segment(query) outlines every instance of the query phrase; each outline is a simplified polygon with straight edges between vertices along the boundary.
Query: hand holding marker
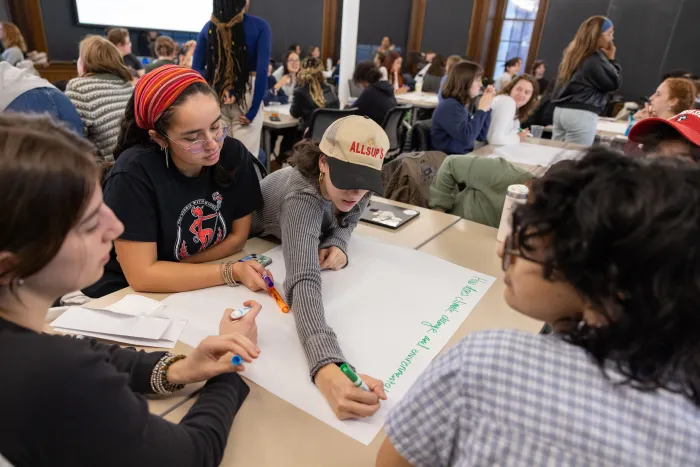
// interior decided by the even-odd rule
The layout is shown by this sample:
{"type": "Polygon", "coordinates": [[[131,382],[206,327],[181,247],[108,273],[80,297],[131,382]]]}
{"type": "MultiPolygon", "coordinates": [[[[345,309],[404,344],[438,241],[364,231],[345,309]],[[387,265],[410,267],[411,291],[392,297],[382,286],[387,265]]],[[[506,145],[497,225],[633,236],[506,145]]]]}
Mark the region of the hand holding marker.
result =
{"type": "Polygon", "coordinates": [[[367,392],[371,392],[369,388],[365,382],[346,364],[342,364],[340,367],[341,370],[355,386],[367,392]]]}
{"type": "MultiPolygon", "coordinates": [[[[245,307],[232,311],[230,316],[232,320],[238,320],[244,317],[252,308],[246,305],[245,307]]],[[[238,355],[234,355],[232,358],[232,364],[237,366],[243,363],[242,357],[238,355]]]]}
{"type": "Polygon", "coordinates": [[[274,286],[274,283],[268,274],[263,274],[263,278],[268,287],[268,292],[271,296],[276,302],[278,306],[283,313],[288,313],[290,309],[274,286]]]}

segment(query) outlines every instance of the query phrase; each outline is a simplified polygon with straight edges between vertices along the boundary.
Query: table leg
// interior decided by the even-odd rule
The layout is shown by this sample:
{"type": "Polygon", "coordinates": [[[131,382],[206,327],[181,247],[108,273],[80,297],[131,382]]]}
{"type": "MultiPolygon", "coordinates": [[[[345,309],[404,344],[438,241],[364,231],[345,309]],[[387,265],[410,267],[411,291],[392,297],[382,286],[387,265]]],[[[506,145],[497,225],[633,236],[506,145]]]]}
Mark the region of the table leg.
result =
{"type": "Polygon", "coordinates": [[[414,106],[413,106],[412,110],[411,125],[412,126],[416,123],[418,110],[418,107],[414,106]]]}

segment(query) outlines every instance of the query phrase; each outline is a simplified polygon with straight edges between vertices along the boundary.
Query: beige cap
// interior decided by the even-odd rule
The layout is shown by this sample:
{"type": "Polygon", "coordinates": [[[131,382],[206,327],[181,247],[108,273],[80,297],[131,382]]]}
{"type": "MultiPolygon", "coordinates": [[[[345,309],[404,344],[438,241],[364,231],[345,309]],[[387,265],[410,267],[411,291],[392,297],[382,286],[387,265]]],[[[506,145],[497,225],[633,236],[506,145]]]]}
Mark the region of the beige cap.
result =
{"type": "Polygon", "coordinates": [[[389,139],[382,127],[368,117],[360,116],[348,116],[334,122],[325,132],[319,146],[322,152],[328,156],[329,172],[331,181],[335,187],[343,190],[364,189],[369,190],[381,195],[383,191],[381,176],[381,170],[384,159],[389,149],[389,139]]]}

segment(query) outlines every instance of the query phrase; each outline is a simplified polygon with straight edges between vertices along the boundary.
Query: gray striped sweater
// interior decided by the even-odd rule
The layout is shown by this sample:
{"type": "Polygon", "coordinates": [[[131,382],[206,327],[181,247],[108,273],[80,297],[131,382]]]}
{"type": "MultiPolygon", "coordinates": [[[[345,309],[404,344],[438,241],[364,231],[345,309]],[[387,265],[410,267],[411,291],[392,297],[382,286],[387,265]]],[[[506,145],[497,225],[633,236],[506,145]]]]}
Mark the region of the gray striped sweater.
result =
{"type": "Polygon", "coordinates": [[[126,105],[132,94],[134,89],[131,83],[111,74],[97,74],[70,80],[66,88],[66,94],[75,106],[83,122],[86,137],[95,144],[98,150],[98,157],[106,161],[113,161],[113,152],[116,145],[120,129],[120,125],[125,113],[126,105]]]}
{"type": "Polygon", "coordinates": [[[285,294],[295,319],[297,331],[309,365],[312,379],[321,367],[331,363],[350,363],[344,358],[335,333],[326,322],[322,296],[322,283],[319,259],[319,250],[335,246],[347,253],[347,243],[369,201],[368,195],[340,220],[334,215],[332,203],[322,197],[317,184],[312,184],[295,168],[289,167],[277,171],[266,177],[261,183],[264,204],[262,209],[253,214],[252,234],[257,235],[271,235],[281,240],[286,268],[285,294]]]}

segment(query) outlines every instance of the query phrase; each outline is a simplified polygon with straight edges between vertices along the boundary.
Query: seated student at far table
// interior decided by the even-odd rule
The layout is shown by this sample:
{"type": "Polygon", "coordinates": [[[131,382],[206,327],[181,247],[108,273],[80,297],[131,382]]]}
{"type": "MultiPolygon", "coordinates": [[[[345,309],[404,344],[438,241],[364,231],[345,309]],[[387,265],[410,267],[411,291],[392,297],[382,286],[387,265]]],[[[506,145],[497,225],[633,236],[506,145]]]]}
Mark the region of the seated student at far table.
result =
{"type": "Polygon", "coordinates": [[[515,184],[527,184],[533,177],[532,173],[513,164],[501,158],[492,158],[467,154],[448,156],[442,164],[429,189],[429,208],[449,213],[482,224],[497,228],[499,226],[508,187],[515,184]]]}
{"type": "Polygon", "coordinates": [[[498,145],[510,145],[526,142],[530,132],[520,129],[520,122],[525,121],[538,105],[538,85],[534,77],[525,74],[515,77],[493,100],[491,121],[487,136],[489,144],[498,145]]]}
{"type": "Polygon", "coordinates": [[[232,365],[231,352],[249,363],[259,356],[255,318],[262,308],[254,301],[243,303],[254,309],[241,319],[233,322],[230,308],[223,313],[218,335],[205,338],[187,357],[166,352],[146,352],[79,338],[44,333],[48,309],[56,298],[92,283],[101,276],[113,242],[123,231],[123,226],[103,200],[99,170],[94,160],[94,146],[45,116],[34,117],[3,113],[0,117],[0,199],[13,205],[3,215],[13,227],[0,234],[0,390],[0,465],[30,466],[124,466],[137,467],[166,466],[177,467],[211,466],[220,464],[234,417],[250,390],[237,374],[245,367],[232,365]],[[198,398],[178,425],[150,412],[143,394],[167,396],[189,383],[206,382],[198,398]]]}
{"type": "Polygon", "coordinates": [[[655,157],[681,157],[689,159],[696,163],[700,162],[700,110],[689,110],[669,119],[659,118],[648,118],[635,124],[632,128],[628,136],[630,142],[629,145],[640,147],[630,152],[637,152],[641,150],[644,155],[655,157]]]}
{"type": "Polygon", "coordinates": [[[269,175],[261,183],[264,201],[264,207],[254,213],[252,232],[256,235],[271,235],[281,240],[286,268],[285,291],[295,319],[297,329],[310,369],[310,375],[339,419],[368,417],[380,409],[380,399],[386,399],[382,381],[362,375],[372,392],[365,392],[355,387],[340,370],[339,365],[348,362],[341,351],[336,334],[326,322],[322,293],[322,270],[340,270],[348,264],[348,241],[370,199],[369,191],[382,194],[381,166],[389,145],[388,137],[379,125],[367,117],[349,116],[334,122],[326,131],[320,144],[308,141],[297,145],[290,161],[291,167],[284,168],[269,175]]]}
{"type": "Polygon", "coordinates": [[[441,151],[447,154],[466,154],[472,151],[476,140],[485,141],[491,120],[491,105],[496,93],[492,86],[488,86],[481,97],[475,113],[471,114],[468,108],[481,91],[483,70],[479,64],[465,61],[457,64],[451,68],[442,91],[443,99],[438,105],[434,112],[432,122],[431,137],[433,149],[441,151]]]}
{"type": "Polygon", "coordinates": [[[378,456],[378,467],[509,465],[538,466],[696,466],[700,457],[700,342],[699,283],[696,276],[700,268],[700,170],[683,160],[633,159],[606,149],[594,149],[580,161],[567,161],[553,166],[541,180],[533,181],[529,204],[518,207],[513,218],[514,230],[499,250],[504,271],[505,300],[512,309],[553,326],[554,334],[545,335],[513,330],[494,330],[473,333],[435,360],[392,411],[386,425],[387,439],[378,456]]]}
{"type": "Polygon", "coordinates": [[[247,241],[253,211],[261,206],[262,198],[252,156],[241,142],[227,136],[216,94],[195,70],[168,64],[147,74],[140,80],[128,105],[115,155],[116,162],[104,181],[105,202],[125,225],[124,233],[116,240],[104,277],[83,292],[88,296],[100,297],[129,285],[138,292],[181,292],[227,284],[232,286],[242,283],[252,290],[266,289],[261,274],[266,271],[256,261],[203,264],[225,258],[241,250],[247,241]]]}

